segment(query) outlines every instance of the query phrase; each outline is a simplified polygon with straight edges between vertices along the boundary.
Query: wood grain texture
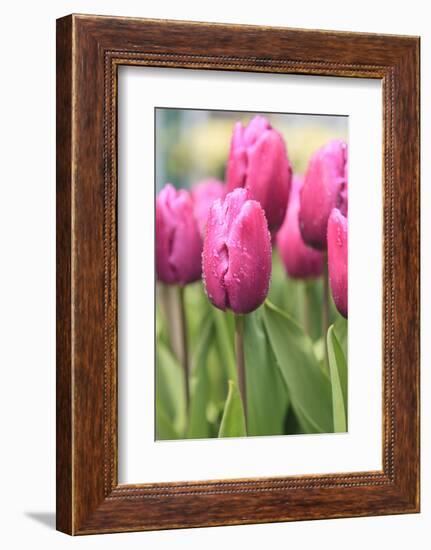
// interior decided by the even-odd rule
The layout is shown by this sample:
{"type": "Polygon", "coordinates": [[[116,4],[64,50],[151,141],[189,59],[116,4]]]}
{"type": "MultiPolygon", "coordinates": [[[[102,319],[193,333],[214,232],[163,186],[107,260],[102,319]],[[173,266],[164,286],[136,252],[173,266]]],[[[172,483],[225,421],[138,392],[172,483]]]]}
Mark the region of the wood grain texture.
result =
{"type": "Polygon", "coordinates": [[[57,529],[73,534],[267,522],[413,512],[419,511],[419,38],[261,27],[72,15],[57,21],[57,432],[57,529]],[[117,147],[117,68],[125,63],[146,66],[340,76],[381,79],[383,84],[384,119],[383,191],[384,195],[383,338],[383,471],[371,472],[197,482],[118,485],[117,468],[117,147]]]}
{"type": "Polygon", "coordinates": [[[67,532],[72,532],[72,504],[73,500],[72,489],[72,472],[73,468],[72,455],[72,326],[72,299],[71,272],[72,252],[71,248],[72,220],[71,186],[72,156],[72,130],[71,119],[72,91],[72,42],[71,27],[67,20],[62,19],[57,22],[57,85],[56,90],[57,112],[56,144],[57,150],[56,175],[56,209],[57,213],[56,226],[56,259],[57,263],[56,300],[56,340],[57,344],[56,409],[56,436],[57,440],[56,455],[57,470],[56,483],[56,517],[57,529],[67,532]]]}

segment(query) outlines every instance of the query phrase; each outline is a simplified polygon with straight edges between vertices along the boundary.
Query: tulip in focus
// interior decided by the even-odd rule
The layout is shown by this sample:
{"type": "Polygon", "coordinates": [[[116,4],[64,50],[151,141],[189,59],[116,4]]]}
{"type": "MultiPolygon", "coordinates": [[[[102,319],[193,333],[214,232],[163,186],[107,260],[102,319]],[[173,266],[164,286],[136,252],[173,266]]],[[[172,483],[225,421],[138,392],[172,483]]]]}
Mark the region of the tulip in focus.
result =
{"type": "Polygon", "coordinates": [[[340,210],[335,208],[331,213],[328,222],[327,240],[328,246],[328,266],[330,286],[335,304],[339,312],[346,318],[348,317],[348,225],[347,218],[342,214],[340,210]]]}
{"type": "Polygon", "coordinates": [[[235,125],[231,143],[226,175],[227,191],[230,192],[238,187],[248,189],[250,199],[258,200],[264,209],[270,231],[275,231],[282,225],[289,196],[292,169],[287,154],[284,140],[280,133],[273,129],[267,119],[261,116],[255,116],[245,128],[239,121],[235,125]]]}
{"type": "Polygon", "coordinates": [[[193,209],[193,201],[189,192],[183,189],[177,190],[168,182],[160,192],[156,200],[156,266],[157,278],[164,283],[184,285],[199,280],[201,276],[201,256],[203,243],[193,209]]]}
{"type": "Polygon", "coordinates": [[[195,216],[197,220],[202,237],[204,236],[208,216],[210,208],[214,201],[225,196],[225,187],[222,182],[214,178],[211,178],[197,183],[192,187],[191,192],[194,203],[194,208],[195,216]]]}
{"type": "Polygon", "coordinates": [[[348,217],[348,164],[346,158],[345,173],[345,181],[341,184],[338,200],[338,205],[337,207],[341,212],[344,216],[348,217]]]}
{"type": "Polygon", "coordinates": [[[240,314],[248,313],[259,307],[267,296],[271,272],[271,242],[264,211],[258,202],[250,199],[247,189],[236,189],[222,200],[216,200],[211,207],[208,219],[202,258],[203,279],[208,297],[215,306],[223,311],[229,308],[235,313],[240,314]]]}
{"type": "Polygon", "coordinates": [[[341,140],[333,140],[314,153],[309,163],[301,193],[301,205],[299,215],[301,233],[304,240],[308,245],[319,250],[325,250],[327,245],[326,239],[328,218],[333,208],[338,208],[343,215],[347,216],[347,144],[341,140]]]}
{"type": "Polygon", "coordinates": [[[276,240],[281,257],[287,272],[290,277],[303,279],[317,277],[323,273],[324,257],[322,253],[312,248],[305,244],[300,233],[298,216],[300,207],[300,193],[303,183],[303,178],[299,176],[294,176],[292,180],[292,185],[286,215],[282,226],[278,232],[276,240]]]}

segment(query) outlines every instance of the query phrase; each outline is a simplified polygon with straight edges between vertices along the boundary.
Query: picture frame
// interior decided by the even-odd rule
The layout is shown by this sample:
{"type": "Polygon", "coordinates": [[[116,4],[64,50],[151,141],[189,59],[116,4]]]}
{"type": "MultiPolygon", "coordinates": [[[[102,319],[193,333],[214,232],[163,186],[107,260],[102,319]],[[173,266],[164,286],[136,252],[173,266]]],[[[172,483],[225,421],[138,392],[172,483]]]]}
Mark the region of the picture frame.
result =
{"type": "Polygon", "coordinates": [[[420,322],[419,277],[420,198],[419,193],[419,37],[369,34],[81,15],[71,15],[57,20],[57,472],[57,529],[71,535],[393,514],[419,512],[419,326],[420,322]],[[380,79],[383,91],[383,291],[382,470],[278,477],[215,479],[207,481],[163,482],[127,485],[118,483],[118,320],[117,195],[118,67],[123,65],[208,70],[380,79]]]}

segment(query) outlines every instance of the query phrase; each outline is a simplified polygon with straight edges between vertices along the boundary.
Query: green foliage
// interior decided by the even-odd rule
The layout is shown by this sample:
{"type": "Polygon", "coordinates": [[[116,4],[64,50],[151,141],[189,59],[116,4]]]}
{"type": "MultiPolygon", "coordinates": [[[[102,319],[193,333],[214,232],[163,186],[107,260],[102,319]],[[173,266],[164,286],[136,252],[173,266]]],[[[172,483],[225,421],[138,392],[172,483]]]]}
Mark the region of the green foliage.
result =
{"type": "Polygon", "coordinates": [[[280,435],[284,433],[284,424],[288,406],[288,397],[287,390],[268,340],[264,327],[262,315],[262,308],[244,317],[244,339],[246,374],[248,435],[280,435]]]}
{"type": "Polygon", "coordinates": [[[332,393],[334,428],[334,432],[345,432],[347,429],[347,366],[345,356],[335,333],[334,324],[329,328],[327,337],[329,362],[332,393]]]}
{"type": "Polygon", "coordinates": [[[300,326],[289,316],[267,301],[264,306],[264,318],[270,341],[279,366],[289,392],[292,406],[299,421],[306,432],[317,433],[333,432],[333,426],[330,383],[320,368],[313,350],[313,345],[311,340],[300,326]]]}
{"type": "Polygon", "coordinates": [[[220,358],[223,358],[222,364],[225,368],[227,377],[233,380],[237,379],[236,365],[233,334],[234,334],[234,320],[233,315],[229,312],[224,312],[216,308],[212,308],[214,319],[217,345],[220,358]]]}
{"type": "Polygon", "coordinates": [[[340,345],[346,361],[347,363],[348,353],[348,323],[346,319],[339,314],[338,313],[333,326],[335,334],[340,345]]]}
{"type": "Polygon", "coordinates": [[[184,380],[182,368],[172,354],[160,340],[156,347],[156,434],[158,439],[174,439],[181,436],[184,432],[186,423],[186,413],[184,380]]]}
{"type": "Polygon", "coordinates": [[[313,340],[320,338],[322,334],[322,308],[323,286],[321,278],[317,279],[303,280],[293,279],[287,275],[283,266],[277,249],[274,249],[273,255],[271,284],[268,299],[280,309],[288,314],[298,323],[303,327],[313,340]]]}
{"type": "Polygon", "coordinates": [[[192,355],[195,350],[199,347],[202,334],[202,328],[207,316],[211,315],[213,309],[206,296],[201,281],[184,286],[184,294],[186,313],[187,326],[189,343],[189,347],[192,351],[192,355]]]}
{"type": "Polygon", "coordinates": [[[239,390],[235,381],[229,379],[229,389],[220,426],[218,437],[242,437],[247,435],[245,421],[244,412],[239,390]]]}
{"type": "Polygon", "coordinates": [[[185,294],[187,329],[191,362],[190,385],[191,396],[188,416],[186,412],[184,374],[180,363],[181,353],[171,343],[179,341],[178,334],[172,334],[176,321],[168,316],[170,310],[176,317],[177,293],[173,289],[161,294],[168,301],[161,304],[157,303],[156,320],[156,439],[170,439],[224,437],[240,437],[246,435],[245,425],[249,436],[341,432],[347,430],[347,322],[331,307],[331,327],[327,334],[329,370],[325,360],[325,339],[321,333],[321,319],[322,281],[297,281],[287,277],[275,252],[270,295],[276,305],[268,301],[259,309],[244,317],[244,345],[247,399],[247,424],[245,418],[238,386],[234,342],[234,316],[229,312],[223,312],[213,307],[207,299],[201,282],[186,286],[185,294]]]}
{"type": "Polygon", "coordinates": [[[321,278],[302,282],[304,289],[303,308],[308,310],[306,314],[307,318],[306,323],[303,316],[303,325],[312,339],[315,340],[321,338],[322,332],[322,311],[323,289],[323,283],[321,278]],[[305,325],[309,325],[306,328],[305,325]]]}
{"type": "Polygon", "coordinates": [[[179,439],[180,436],[173,426],[173,422],[167,415],[165,411],[163,402],[156,398],[156,438],[159,440],[172,440],[179,439]]]}
{"type": "Polygon", "coordinates": [[[201,339],[196,350],[192,380],[190,411],[187,435],[188,438],[203,438],[210,437],[211,433],[211,428],[206,415],[206,410],[209,394],[209,381],[207,365],[207,361],[209,354],[209,349],[213,335],[212,331],[213,327],[213,319],[211,315],[207,315],[202,325],[201,339]]]}

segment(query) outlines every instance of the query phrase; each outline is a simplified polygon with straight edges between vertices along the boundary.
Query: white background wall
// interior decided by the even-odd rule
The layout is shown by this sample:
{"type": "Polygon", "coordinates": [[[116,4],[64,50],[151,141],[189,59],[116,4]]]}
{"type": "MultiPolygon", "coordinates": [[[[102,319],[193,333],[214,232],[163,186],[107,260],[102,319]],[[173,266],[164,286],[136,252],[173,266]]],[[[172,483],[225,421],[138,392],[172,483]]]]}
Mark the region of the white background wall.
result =
{"type": "Polygon", "coordinates": [[[416,0],[406,2],[374,1],[348,2],[340,0],[284,2],[235,2],[224,0],[208,3],[197,0],[142,2],[135,0],[92,0],[29,2],[14,0],[3,4],[0,32],[2,60],[0,115],[1,148],[0,179],[0,363],[1,367],[0,400],[0,526],[0,540],[3,548],[28,547],[58,549],[69,547],[100,548],[212,548],[242,546],[249,548],[273,547],[350,549],[385,546],[395,549],[410,547],[417,549],[429,548],[425,538],[431,522],[430,431],[431,407],[430,377],[431,339],[430,287],[427,283],[431,278],[431,216],[426,215],[431,207],[430,167],[426,153],[431,149],[430,99],[431,95],[431,36],[427,3],[416,0]],[[422,515],[279,524],[71,538],[54,531],[55,401],[55,19],[70,12],[120,15],[329,29],[422,35],[422,247],[424,252],[422,264],[422,388],[422,515]]]}

